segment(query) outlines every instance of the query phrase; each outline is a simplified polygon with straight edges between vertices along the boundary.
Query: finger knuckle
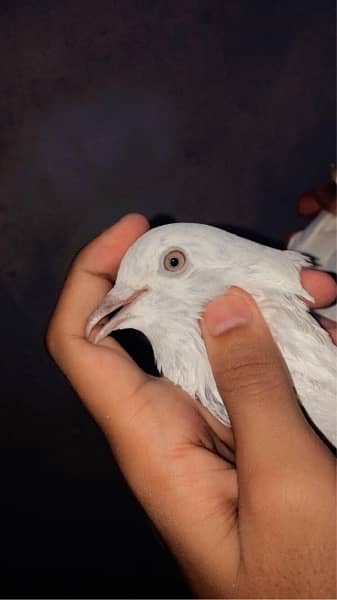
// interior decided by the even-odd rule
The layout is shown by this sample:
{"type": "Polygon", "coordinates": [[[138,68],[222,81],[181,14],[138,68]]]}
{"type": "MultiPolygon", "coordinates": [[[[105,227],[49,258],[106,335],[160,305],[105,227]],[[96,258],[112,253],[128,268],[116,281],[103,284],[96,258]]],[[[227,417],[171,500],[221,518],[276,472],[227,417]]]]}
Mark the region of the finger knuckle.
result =
{"type": "Polygon", "coordinates": [[[90,242],[78,249],[78,250],[74,255],[71,261],[70,265],[69,270],[71,270],[75,267],[76,268],[81,268],[87,263],[87,259],[90,255],[92,246],[92,242],[90,242]]]}
{"type": "Polygon", "coordinates": [[[247,492],[245,496],[248,508],[251,515],[258,519],[266,520],[266,516],[270,513],[274,517],[277,515],[279,519],[290,514],[296,513],[303,502],[303,498],[299,492],[299,487],[294,476],[287,471],[283,472],[272,470],[274,471],[255,474],[253,479],[247,488],[247,492]]]}
{"type": "Polygon", "coordinates": [[[221,390],[224,394],[240,394],[240,392],[250,393],[254,395],[262,392],[271,393],[280,385],[280,379],[272,359],[266,355],[262,357],[257,357],[252,354],[251,356],[244,356],[231,358],[224,363],[222,371],[218,377],[221,390]]]}
{"type": "Polygon", "coordinates": [[[57,336],[53,320],[51,320],[47,327],[44,338],[44,343],[46,348],[48,352],[53,358],[56,356],[57,352],[58,343],[57,336]]]}

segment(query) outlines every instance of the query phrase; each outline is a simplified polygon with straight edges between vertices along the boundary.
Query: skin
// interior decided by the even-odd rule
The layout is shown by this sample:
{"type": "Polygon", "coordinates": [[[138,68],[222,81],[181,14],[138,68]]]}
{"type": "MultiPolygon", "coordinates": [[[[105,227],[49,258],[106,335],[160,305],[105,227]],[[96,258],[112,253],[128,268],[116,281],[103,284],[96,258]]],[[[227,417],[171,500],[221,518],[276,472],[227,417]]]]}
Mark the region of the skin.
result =
{"type": "Polygon", "coordinates": [[[332,171],[330,180],[300,195],[298,202],[298,211],[300,215],[311,218],[315,217],[322,209],[327,210],[336,216],[336,166],[332,171]]]}
{"type": "MultiPolygon", "coordinates": [[[[337,175],[336,166],[332,170],[330,180],[300,195],[298,202],[298,211],[300,215],[310,219],[315,218],[322,209],[330,212],[335,215],[337,214],[336,183],[337,175]]],[[[336,323],[330,319],[320,316],[319,320],[321,324],[328,332],[334,343],[337,344],[337,330],[336,323]]]]}
{"type": "MultiPolygon", "coordinates": [[[[107,338],[95,346],[84,338],[86,319],[110,288],[121,258],[130,244],[148,228],[148,222],[141,215],[128,215],[86,246],[74,260],[48,328],[46,340],[49,351],[103,431],[128,483],[172,551],[195,592],[199,597],[262,598],[334,598],[336,592],[335,569],[336,547],[335,490],[335,458],[310,428],[297,405],[285,364],[253,299],[237,287],[209,304],[200,325],[218,387],[226,404],[233,426],[232,431],[221,425],[183,391],[164,378],[156,379],[142,372],[115,340],[107,338]]],[[[304,271],[302,275],[304,286],[316,299],[316,305],[325,305],[336,295],[336,285],[327,275],[304,271]]]]}

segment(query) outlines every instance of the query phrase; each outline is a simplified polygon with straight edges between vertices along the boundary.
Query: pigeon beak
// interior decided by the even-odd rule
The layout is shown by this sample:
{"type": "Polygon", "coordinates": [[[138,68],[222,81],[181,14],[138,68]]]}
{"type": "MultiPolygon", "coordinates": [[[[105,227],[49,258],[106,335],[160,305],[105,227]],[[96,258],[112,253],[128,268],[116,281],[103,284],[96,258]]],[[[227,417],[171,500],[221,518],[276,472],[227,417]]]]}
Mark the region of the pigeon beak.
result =
{"type": "Polygon", "coordinates": [[[97,343],[110,334],[113,330],[118,329],[119,325],[128,317],[127,312],[127,307],[137,299],[141,295],[147,291],[147,288],[136,290],[123,285],[116,285],[104,298],[102,302],[99,306],[90,316],[87,322],[85,333],[88,340],[94,327],[105,317],[109,314],[119,309],[117,314],[113,315],[109,321],[100,329],[94,339],[94,343],[97,343]]]}

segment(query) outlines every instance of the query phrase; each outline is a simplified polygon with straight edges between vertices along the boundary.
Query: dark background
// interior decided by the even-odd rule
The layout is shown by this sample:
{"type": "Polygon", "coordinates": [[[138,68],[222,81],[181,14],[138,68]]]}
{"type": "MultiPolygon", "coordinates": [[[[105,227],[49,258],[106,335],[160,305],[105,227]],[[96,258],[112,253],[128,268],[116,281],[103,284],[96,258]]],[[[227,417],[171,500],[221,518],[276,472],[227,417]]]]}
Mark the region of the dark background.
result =
{"type": "Polygon", "coordinates": [[[140,211],[150,218],[164,214],[179,220],[224,223],[283,241],[289,231],[303,224],[296,215],[296,199],[301,192],[327,179],[335,151],[335,9],[333,1],[252,2],[248,0],[85,1],[63,0],[28,1],[10,0],[0,2],[0,304],[2,351],[0,419],[1,445],[1,560],[0,593],[3,597],[185,597],[189,594],[175,566],[127,488],[112,459],[104,439],[45,352],[42,341],[46,323],[72,255],[94,235],[128,211],[140,211]]]}

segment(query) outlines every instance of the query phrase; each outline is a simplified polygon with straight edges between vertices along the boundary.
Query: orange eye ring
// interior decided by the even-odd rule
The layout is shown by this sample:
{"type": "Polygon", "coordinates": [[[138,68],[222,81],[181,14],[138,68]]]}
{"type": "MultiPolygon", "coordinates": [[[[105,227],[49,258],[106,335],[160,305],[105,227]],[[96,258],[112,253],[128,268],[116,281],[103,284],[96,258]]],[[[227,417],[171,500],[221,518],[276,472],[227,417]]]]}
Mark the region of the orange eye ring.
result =
{"type": "Polygon", "coordinates": [[[181,271],[184,267],[186,263],[186,257],[184,253],[180,250],[171,250],[165,257],[163,262],[165,270],[172,272],[177,272],[181,271]]]}

